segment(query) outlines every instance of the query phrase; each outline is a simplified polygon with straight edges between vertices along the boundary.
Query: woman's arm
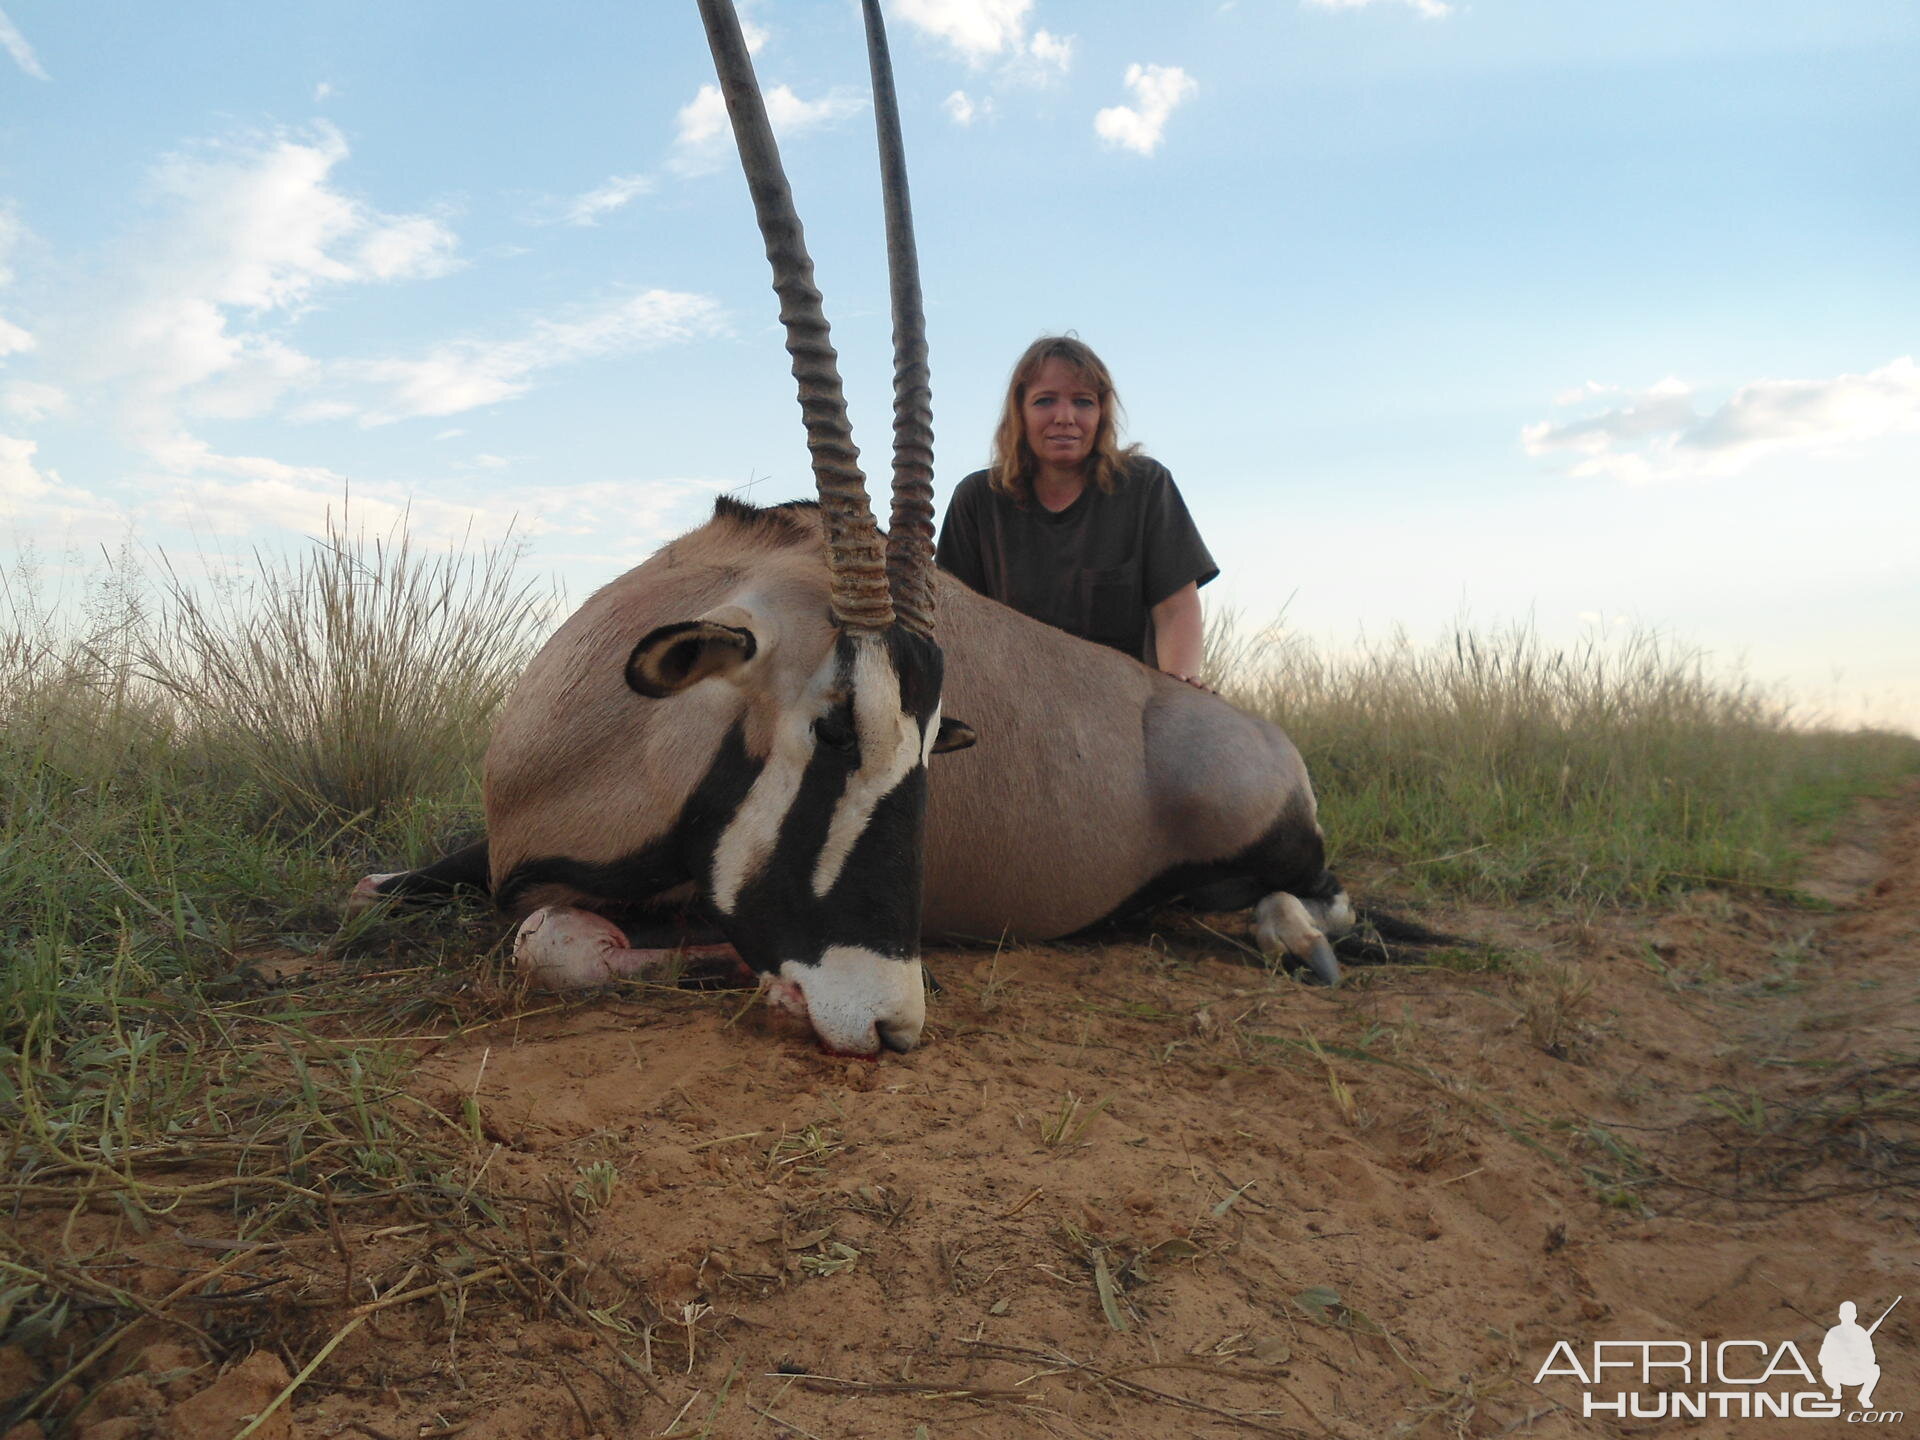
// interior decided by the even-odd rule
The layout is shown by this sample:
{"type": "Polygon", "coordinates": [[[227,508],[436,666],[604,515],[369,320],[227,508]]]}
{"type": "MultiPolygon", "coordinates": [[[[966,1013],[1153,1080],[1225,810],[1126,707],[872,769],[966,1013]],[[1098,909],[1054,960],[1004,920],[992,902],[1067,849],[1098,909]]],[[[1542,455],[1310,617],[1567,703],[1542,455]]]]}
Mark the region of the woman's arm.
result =
{"type": "Polygon", "coordinates": [[[1173,677],[1198,684],[1203,661],[1203,624],[1197,584],[1190,582],[1152,607],[1156,661],[1162,670],[1173,677]]]}

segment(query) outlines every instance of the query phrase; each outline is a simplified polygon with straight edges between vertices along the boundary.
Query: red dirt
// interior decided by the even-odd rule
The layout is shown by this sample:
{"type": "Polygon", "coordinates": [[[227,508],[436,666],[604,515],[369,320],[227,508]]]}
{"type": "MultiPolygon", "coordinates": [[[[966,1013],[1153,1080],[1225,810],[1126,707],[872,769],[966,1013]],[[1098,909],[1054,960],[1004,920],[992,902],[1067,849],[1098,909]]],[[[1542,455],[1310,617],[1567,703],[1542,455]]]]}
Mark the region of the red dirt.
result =
{"type": "MultiPolygon", "coordinates": [[[[1919,1141],[1911,1098],[1920,1021],[1920,789],[1867,808],[1807,883],[1837,908],[1822,914],[1752,894],[1696,893],[1669,913],[1571,920],[1481,911],[1439,917],[1450,929],[1496,939],[1518,971],[1383,967],[1326,993],[1221,959],[1232,949],[1189,920],[1118,943],[930,953],[940,983],[923,1049],[874,1064],[820,1056],[794,1023],[732,996],[640,993],[547,1009],[427,1047],[410,1088],[456,1120],[477,1099],[493,1187],[543,1201],[519,1240],[566,1269],[569,1304],[503,1275],[374,1313],[342,1342],[291,1403],[292,1435],[530,1440],[572,1436],[908,1437],[1529,1436],[1810,1434],[1843,1421],[1583,1419],[1577,1380],[1532,1380],[1559,1339],[1587,1358],[1593,1340],[1792,1341],[1810,1364],[1841,1300],[1856,1300],[1865,1322],[1910,1291],[1877,1334],[1881,1406],[1920,1415],[1919,1141]],[[1876,1087],[1907,1087],[1905,1109],[1853,1105],[1876,1087]]],[[[183,1435],[179,1395],[145,1384],[116,1418],[89,1410],[82,1440],[183,1435]]],[[[370,1226],[345,1233],[359,1274],[397,1279],[413,1235],[370,1226]]],[[[301,1364],[342,1327],[340,1310],[313,1312],[279,1338],[301,1364]]],[[[229,1440],[241,1409],[190,1431],[229,1440]]]]}

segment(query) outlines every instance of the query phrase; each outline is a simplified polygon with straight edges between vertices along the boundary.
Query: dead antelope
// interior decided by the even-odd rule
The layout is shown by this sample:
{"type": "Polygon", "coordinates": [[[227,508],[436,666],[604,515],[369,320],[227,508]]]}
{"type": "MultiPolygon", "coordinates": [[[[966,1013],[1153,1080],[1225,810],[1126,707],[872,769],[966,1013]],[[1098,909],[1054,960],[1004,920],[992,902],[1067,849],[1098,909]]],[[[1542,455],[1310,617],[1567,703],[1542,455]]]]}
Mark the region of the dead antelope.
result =
{"type": "Polygon", "coordinates": [[[788,325],[821,500],[761,509],[723,498],[709,521],[593,595],[543,647],[502,712],[486,761],[487,841],[424,870],[363,880],[357,897],[428,895],[469,883],[524,920],[515,947],[523,969],[555,988],[597,984],[656,962],[607,917],[693,899],[783,1006],[805,1014],[830,1050],[911,1049],[922,1031],[921,934],[1047,939],[1205,888],[1217,904],[1256,905],[1256,935],[1267,953],[1299,960],[1330,984],[1339,974],[1327,937],[1352,921],[1346,897],[1326,867],[1313,794],[1301,757],[1279,728],[1119,654],[1029,619],[931,570],[931,447],[924,337],[894,93],[876,0],[864,0],[881,145],[894,309],[896,375],[894,504],[884,554],[854,459],[824,319],[737,23],[726,0],[700,0],[788,325]],[[942,717],[943,694],[979,731],[942,717]],[[963,749],[931,771],[932,754],[963,749]]]}

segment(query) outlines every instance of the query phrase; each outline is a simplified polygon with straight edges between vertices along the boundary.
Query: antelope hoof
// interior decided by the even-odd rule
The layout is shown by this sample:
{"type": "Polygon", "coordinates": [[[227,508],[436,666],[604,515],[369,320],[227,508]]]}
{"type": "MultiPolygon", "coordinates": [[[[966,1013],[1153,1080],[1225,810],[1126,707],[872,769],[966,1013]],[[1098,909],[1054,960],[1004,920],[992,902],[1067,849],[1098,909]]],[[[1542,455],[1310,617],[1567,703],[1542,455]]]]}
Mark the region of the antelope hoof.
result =
{"type": "Polygon", "coordinates": [[[1270,959],[1295,962],[1304,965],[1315,980],[1329,986],[1338,985],[1340,978],[1340,967],[1330,944],[1304,905],[1295,897],[1284,892],[1277,892],[1262,900],[1255,908],[1255,934],[1261,949],[1270,959]]]}
{"type": "Polygon", "coordinates": [[[1317,980],[1330,987],[1339,985],[1341,977],[1341,968],[1331,945],[1324,936],[1314,936],[1305,964],[1317,980]]]}

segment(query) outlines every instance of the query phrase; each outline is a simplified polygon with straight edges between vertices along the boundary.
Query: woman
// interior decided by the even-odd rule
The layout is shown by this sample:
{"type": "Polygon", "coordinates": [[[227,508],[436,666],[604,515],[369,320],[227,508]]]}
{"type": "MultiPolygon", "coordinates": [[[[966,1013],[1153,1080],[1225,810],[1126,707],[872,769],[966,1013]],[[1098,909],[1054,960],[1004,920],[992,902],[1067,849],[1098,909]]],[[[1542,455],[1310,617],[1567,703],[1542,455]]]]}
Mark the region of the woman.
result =
{"type": "Polygon", "coordinates": [[[1197,589],[1219,574],[1168,471],[1134,446],[1117,445],[1118,406],[1109,370],[1088,346],[1072,337],[1044,337],[1028,348],[1013,369],[988,468],[965,477],[952,496],[938,540],[937,563],[970,587],[1046,623],[1133,656],[1179,679],[1199,686],[1204,641],[1197,589]]]}

